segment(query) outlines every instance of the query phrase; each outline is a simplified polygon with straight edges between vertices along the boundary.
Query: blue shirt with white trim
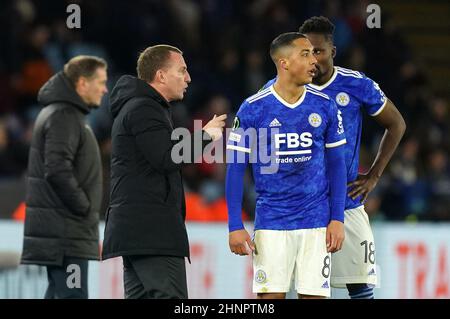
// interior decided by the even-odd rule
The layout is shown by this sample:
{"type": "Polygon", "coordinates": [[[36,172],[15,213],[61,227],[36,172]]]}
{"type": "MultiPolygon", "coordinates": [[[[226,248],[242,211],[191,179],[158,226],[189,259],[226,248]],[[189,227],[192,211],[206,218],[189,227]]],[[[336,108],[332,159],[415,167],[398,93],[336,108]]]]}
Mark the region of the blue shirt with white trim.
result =
{"type": "MultiPolygon", "coordinates": [[[[347,178],[348,182],[355,181],[358,175],[360,145],[362,128],[363,110],[371,116],[376,116],[381,113],[387,102],[387,98],[377,83],[360,72],[340,67],[335,67],[332,77],[324,84],[319,86],[312,84],[306,85],[309,89],[326,94],[336,102],[338,108],[342,114],[346,137],[347,142],[345,146],[345,158],[347,169],[347,178]]],[[[347,195],[345,209],[347,210],[361,206],[361,196],[354,200],[347,195]]],[[[276,79],[271,79],[263,88],[263,90],[273,84],[276,79]]]]}
{"type": "MultiPolygon", "coordinates": [[[[255,229],[286,230],[326,227],[330,220],[329,182],[326,170],[326,148],[340,147],[346,143],[341,115],[334,102],[326,95],[306,87],[302,95],[296,103],[290,104],[283,100],[276,92],[274,88],[270,86],[245,100],[240,107],[227,143],[227,162],[230,168],[233,162],[247,163],[251,164],[257,195],[255,217],[255,229]]],[[[232,224],[229,231],[235,229],[232,224]]],[[[239,222],[235,227],[239,229],[239,222]]]]}

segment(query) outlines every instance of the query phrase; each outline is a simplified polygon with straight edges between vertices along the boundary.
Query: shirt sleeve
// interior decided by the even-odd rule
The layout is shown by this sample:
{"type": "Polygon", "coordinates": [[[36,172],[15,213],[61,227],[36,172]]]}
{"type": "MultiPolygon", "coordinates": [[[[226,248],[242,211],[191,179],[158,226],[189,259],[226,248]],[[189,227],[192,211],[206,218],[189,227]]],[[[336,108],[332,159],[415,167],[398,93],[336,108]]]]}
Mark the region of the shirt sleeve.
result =
{"type": "Polygon", "coordinates": [[[257,137],[251,132],[256,132],[247,114],[248,103],[244,102],[241,106],[234,120],[232,130],[229,135],[227,143],[227,167],[225,187],[225,192],[228,211],[228,226],[230,232],[244,228],[242,218],[242,201],[244,189],[243,181],[246,168],[249,162],[253,143],[257,137]]]}
{"type": "Polygon", "coordinates": [[[365,110],[368,114],[372,116],[376,116],[381,113],[385,106],[387,101],[387,99],[384,93],[376,82],[369,78],[364,76],[363,78],[362,97],[363,106],[365,110]]]}
{"type": "Polygon", "coordinates": [[[341,112],[337,107],[334,101],[330,99],[329,114],[329,121],[326,134],[325,146],[327,149],[326,153],[327,161],[326,160],[330,189],[330,197],[331,219],[332,220],[344,221],[344,210],[346,195],[346,186],[347,178],[345,161],[344,150],[343,146],[346,142],[342,117],[341,112]]]}
{"type": "Polygon", "coordinates": [[[328,148],[326,152],[327,176],[328,174],[330,189],[330,200],[331,220],[336,220],[344,223],[344,212],[346,196],[347,186],[346,188],[347,180],[347,176],[345,160],[344,147],[340,147],[328,148]]]}
{"type": "Polygon", "coordinates": [[[345,144],[346,140],[345,136],[342,116],[340,111],[333,100],[330,100],[329,108],[329,120],[326,133],[325,142],[325,147],[328,148],[336,147],[345,144]]]}
{"type": "Polygon", "coordinates": [[[253,145],[256,139],[256,130],[254,126],[254,121],[249,113],[250,105],[245,101],[241,106],[233,122],[233,126],[231,131],[228,137],[227,144],[227,155],[235,157],[242,157],[242,153],[250,154],[253,145]]]}

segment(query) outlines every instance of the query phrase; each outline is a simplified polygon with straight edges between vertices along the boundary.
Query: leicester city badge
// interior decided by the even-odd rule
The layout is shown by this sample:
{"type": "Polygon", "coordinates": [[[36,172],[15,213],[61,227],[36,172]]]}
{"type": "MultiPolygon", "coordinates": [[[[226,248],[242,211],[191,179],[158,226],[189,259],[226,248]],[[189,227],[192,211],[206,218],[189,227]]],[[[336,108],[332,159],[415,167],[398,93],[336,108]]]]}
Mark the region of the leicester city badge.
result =
{"type": "Polygon", "coordinates": [[[349,104],[350,100],[350,98],[348,94],[344,92],[341,92],[337,94],[336,99],[336,103],[341,106],[347,106],[349,104]]]}
{"type": "Polygon", "coordinates": [[[255,276],[255,282],[259,283],[261,284],[266,282],[267,278],[266,273],[262,270],[260,269],[256,271],[255,276]]]}
{"type": "Polygon", "coordinates": [[[312,126],[316,128],[320,126],[322,122],[322,120],[320,115],[316,113],[313,113],[309,115],[308,120],[311,126],[312,126]]]}

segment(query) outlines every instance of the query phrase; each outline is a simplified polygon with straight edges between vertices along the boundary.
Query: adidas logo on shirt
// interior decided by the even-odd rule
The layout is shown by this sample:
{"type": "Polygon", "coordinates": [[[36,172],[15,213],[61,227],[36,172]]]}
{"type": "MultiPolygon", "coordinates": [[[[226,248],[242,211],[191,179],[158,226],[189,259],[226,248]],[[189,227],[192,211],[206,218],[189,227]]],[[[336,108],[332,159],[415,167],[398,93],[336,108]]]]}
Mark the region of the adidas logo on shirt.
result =
{"type": "Polygon", "coordinates": [[[328,281],[325,281],[323,285],[322,284],[322,288],[329,288],[328,281]]]}
{"type": "Polygon", "coordinates": [[[269,127],[277,127],[281,126],[281,124],[276,118],[274,119],[273,119],[271,123],[270,122],[269,127]]]}

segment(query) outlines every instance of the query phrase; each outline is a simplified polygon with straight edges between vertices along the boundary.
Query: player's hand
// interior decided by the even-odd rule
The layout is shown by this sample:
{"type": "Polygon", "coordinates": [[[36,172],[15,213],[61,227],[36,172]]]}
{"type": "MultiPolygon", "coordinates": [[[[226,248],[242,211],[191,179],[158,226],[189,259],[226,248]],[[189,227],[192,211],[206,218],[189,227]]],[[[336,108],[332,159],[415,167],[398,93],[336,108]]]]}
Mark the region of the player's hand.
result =
{"type": "Polygon", "coordinates": [[[207,132],[211,137],[213,141],[215,141],[221,138],[222,136],[223,129],[226,125],[225,121],[227,117],[226,113],[221,115],[219,116],[214,115],[213,119],[210,120],[203,128],[203,130],[207,132]]]}
{"type": "Polygon", "coordinates": [[[248,255],[249,255],[250,252],[255,250],[254,244],[253,243],[248,233],[245,229],[241,229],[239,230],[233,231],[229,233],[229,244],[231,252],[235,254],[243,256],[248,255]]]}
{"type": "Polygon", "coordinates": [[[327,252],[329,252],[333,253],[339,251],[342,247],[343,242],[345,238],[344,225],[341,221],[333,220],[328,224],[326,232],[326,238],[327,252]]]}
{"type": "Polygon", "coordinates": [[[358,176],[356,180],[347,184],[347,186],[351,189],[348,194],[353,200],[362,195],[361,203],[365,202],[370,192],[374,189],[378,182],[378,178],[373,176],[371,176],[368,174],[358,174],[358,176]]]}

